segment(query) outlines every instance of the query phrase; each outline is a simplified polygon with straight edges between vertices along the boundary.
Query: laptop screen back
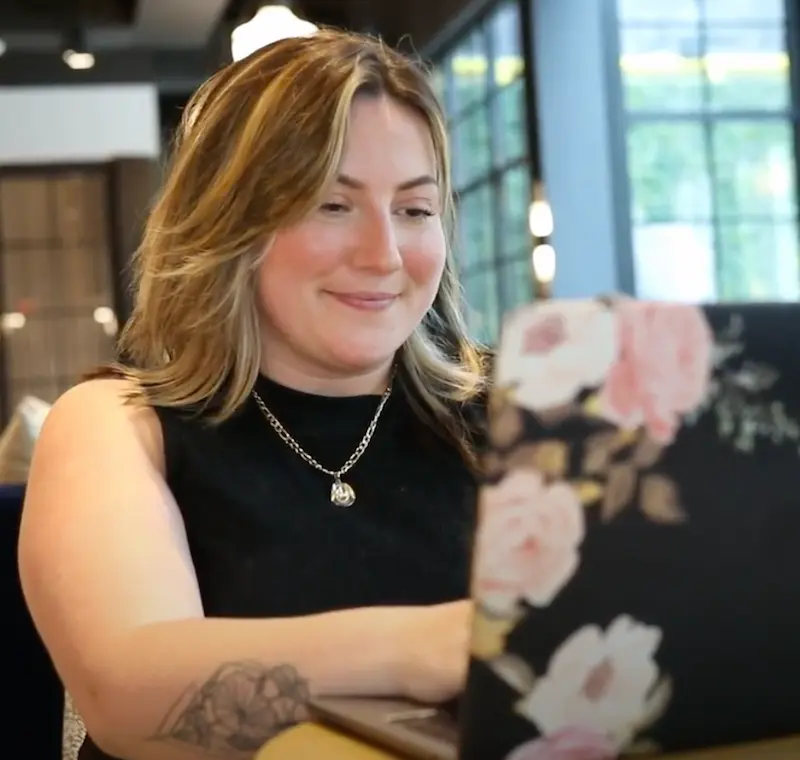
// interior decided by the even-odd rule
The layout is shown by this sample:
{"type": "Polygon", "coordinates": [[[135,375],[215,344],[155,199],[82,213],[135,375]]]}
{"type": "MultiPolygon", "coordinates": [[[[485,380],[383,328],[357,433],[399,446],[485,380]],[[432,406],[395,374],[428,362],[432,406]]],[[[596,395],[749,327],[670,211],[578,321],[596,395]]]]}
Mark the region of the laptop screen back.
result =
{"type": "Polygon", "coordinates": [[[736,743],[800,732],[800,305],[694,306],[601,300],[574,302],[544,302],[526,307],[508,318],[502,337],[490,416],[491,444],[482,491],[472,583],[477,606],[470,677],[463,709],[462,760],[534,760],[547,757],[601,760],[622,753],[648,753],[736,743]]]}

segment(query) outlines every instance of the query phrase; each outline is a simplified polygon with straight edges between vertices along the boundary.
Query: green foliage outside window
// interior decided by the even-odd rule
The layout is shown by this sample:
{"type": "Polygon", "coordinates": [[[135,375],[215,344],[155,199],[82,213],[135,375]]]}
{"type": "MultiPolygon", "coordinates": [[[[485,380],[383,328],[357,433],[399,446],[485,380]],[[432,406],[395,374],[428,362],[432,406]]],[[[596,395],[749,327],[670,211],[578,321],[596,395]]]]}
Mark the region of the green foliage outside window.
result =
{"type": "Polygon", "coordinates": [[[789,286],[783,280],[796,269],[798,254],[793,122],[789,115],[788,67],[775,55],[760,71],[724,72],[712,79],[711,72],[689,68],[672,72],[626,72],[623,64],[623,87],[628,115],[627,160],[631,191],[631,217],[633,228],[670,223],[712,227],[718,280],[718,296],[722,299],[767,299],[786,296],[795,287],[800,295],[800,281],[789,286]]]}

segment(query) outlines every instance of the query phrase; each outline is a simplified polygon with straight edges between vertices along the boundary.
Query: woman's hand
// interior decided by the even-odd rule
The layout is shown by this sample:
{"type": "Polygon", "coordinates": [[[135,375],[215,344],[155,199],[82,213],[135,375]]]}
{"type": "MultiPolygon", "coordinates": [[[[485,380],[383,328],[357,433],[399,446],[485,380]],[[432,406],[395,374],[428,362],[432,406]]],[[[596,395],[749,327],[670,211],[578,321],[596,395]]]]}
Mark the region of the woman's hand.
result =
{"type": "Polygon", "coordinates": [[[466,600],[423,607],[409,608],[398,633],[401,650],[400,673],[400,684],[404,696],[421,702],[436,703],[447,701],[457,696],[464,689],[469,659],[469,651],[474,603],[466,600]]]}

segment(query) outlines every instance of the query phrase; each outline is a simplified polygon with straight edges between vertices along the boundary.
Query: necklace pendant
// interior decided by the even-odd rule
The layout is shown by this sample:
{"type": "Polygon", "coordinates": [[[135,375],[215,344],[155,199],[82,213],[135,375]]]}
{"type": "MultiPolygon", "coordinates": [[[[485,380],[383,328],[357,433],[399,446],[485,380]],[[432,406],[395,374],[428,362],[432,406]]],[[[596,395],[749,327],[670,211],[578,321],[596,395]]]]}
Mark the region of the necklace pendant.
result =
{"type": "Polygon", "coordinates": [[[338,507],[350,507],[355,501],[355,491],[349,484],[344,482],[337,478],[332,485],[330,495],[331,502],[338,507]]]}

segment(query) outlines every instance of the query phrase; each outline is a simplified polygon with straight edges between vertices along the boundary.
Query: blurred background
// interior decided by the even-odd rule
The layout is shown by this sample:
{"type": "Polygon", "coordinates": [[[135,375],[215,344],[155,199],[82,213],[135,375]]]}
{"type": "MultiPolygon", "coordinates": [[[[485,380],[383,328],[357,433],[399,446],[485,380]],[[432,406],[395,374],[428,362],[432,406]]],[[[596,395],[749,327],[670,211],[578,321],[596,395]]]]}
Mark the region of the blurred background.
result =
{"type": "MultiPolygon", "coordinates": [[[[427,59],[449,118],[460,218],[457,252],[472,331],[490,343],[496,340],[501,314],[535,297],[579,297],[619,290],[644,297],[686,300],[796,300],[800,295],[796,142],[800,80],[791,63],[800,53],[800,4],[795,0],[402,0],[306,0],[290,4],[296,17],[374,33],[427,59]]],[[[112,356],[115,335],[127,316],[126,263],[139,238],[142,219],[158,185],[170,135],[190,94],[208,75],[232,59],[231,34],[245,23],[250,44],[275,33],[261,4],[236,0],[0,0],[0,430],[21,398],[30,395],[51,402],[87,369],[112,356]]]]}

